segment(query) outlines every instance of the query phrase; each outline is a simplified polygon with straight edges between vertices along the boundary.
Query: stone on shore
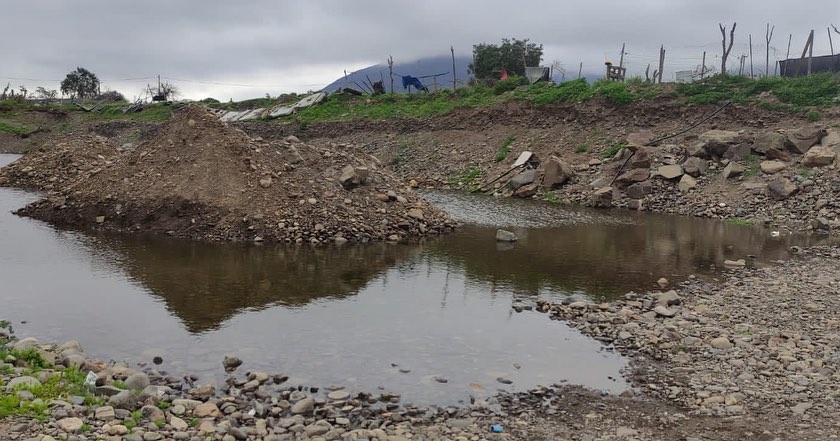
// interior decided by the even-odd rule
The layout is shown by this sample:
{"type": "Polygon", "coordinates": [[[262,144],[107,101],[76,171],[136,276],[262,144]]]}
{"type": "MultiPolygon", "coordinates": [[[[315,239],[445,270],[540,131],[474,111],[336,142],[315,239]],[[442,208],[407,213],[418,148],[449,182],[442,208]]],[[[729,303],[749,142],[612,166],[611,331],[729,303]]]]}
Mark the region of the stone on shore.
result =
{"type": "Polygon", "coordinates": [[[496,241],[503,242],[514,242],[518,240],[517,236],[512,232],[502,229],[498,229],[496,233],[496,241]]]}

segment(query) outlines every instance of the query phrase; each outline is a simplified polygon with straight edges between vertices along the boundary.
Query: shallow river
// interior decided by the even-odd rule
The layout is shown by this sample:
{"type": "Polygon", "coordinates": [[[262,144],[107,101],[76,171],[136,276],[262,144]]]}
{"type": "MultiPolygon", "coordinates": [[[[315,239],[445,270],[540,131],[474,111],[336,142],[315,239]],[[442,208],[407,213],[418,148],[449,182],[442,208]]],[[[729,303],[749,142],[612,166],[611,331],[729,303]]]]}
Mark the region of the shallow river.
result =
{"type": "MultiPolygon", "coordinates": [[[[80,340],[90,356],[148,364],[158,354],[165,360],[161,368],[172,373],[197,373],[203,383],[224,380],[221,361],[225,354],[235,354],[246,362],[238,371],[259,370],[290,375],[292,382],[322,386],[333,384],[374,391],[380,388],[403,394],[405,401],[428,404],[448,404],[466,400],[470,393],[492,393],[496,390],[525,390],[541,384],[569,382],[617,393],[628,387],[619,375],[625,360],[562,323],[535,312],[514,313],[510,305],[525,300],[583,295],[599,299],[652,288],[662,275],[676,282],[691,274],[712,275],[724,260],[755,256],[755,264],[785,258],[789,245],[809,243],[804,237],[771,238],[768,230],[698,219],[616,211],[598,211],[454,193],[431,193],[426,196],[467,223],[457,234],[413,245],[380,244],[334,248],[204,244],[157,237],[125,236],[62,230],[10,213],[37,197],[31,193],[0,187],[0,319],[13,319],[18,336],[33,336],[45,341],[80,340]],[[510,227],[521,239],[515,244],[497,244],[493,237],[498,226],[510,227]],[[514,381],[510,386],[497,382],[498,376],[514,381]],[[447,383],[436,382],[436,375],[448,379],[447,383]]],[[[0,166],[17,158],[12,155],[0,155],[0,166]]]]}

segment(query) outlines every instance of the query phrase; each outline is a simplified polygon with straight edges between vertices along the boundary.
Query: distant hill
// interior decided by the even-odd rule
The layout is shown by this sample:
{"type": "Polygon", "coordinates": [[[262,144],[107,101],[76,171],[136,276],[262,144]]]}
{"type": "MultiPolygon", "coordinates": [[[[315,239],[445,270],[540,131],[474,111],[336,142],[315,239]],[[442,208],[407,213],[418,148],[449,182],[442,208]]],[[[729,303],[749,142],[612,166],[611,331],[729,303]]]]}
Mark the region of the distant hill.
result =
{"type": "MultiPolygon", "coordinates": [[[[412,62],[402,63],[394,62],[394,93],[404,93],[408,92],[403,87],[400,75],[410,75],[416,77],[424,77],[436,74],[448,73],[437,78],[437,89],[452,87],[452,58],[446,56],[421,59],[412,62]]],[[[347,87],[366,92],[367,78],[374,82],[383,79],[386,92],[390,92],[390,83],[387,64],[383,63],[370,66],[348,74],[346,78],[342,77],[329,84],[322,90],[329,93],[347,87]]],[[[469,55],[455,58],[458,87],[464,86],[472,79],[472,75],[468,73],[468,66],[472,59],[469,55]]],[[[603,73],[588,72],[584,71],[582,76],[591,83],[604,77],[603,73]]],[[[429,77],[420,79],[430,91],[434,91],[434,78],[429,77]]],[[[566,81],[575,79],[577,72],[567,74],[566,81]]],[[[562,81],[559,74],[552,79],[557,82],[562,81]]]]}
{"type": "MultiPolygon", "coordinates": [[[[437,77],[437,88],[452,88],[452,58],[447,56],[418,59],[412,62],[402,63],[395,59],[394,68],[394,92],[401,93],[407,92],[403,87],[400,75],[410,75],[416,77],[423,77],[447,72],[447,75],[437,77]]],[[[327,92],[332,92],[347,87],[359,90],[360,86],[355,84],[363,85],[367,84],[367,76],[373,82],[383,79],[386,92],[390,92],[389,70],[387,64],[383,63],[364,68],[352,73],[348,73],[347,78],[341,77],[322,89],[327,92]]],[[[455,57],[456,72],[458,87],[466,85],[472,77],[467,70],[467,66],[472,60],[470,56],[455,57]]],[[[429,89],[433,90],[434,79],[430,77],[420,79],[429,89]]]]}

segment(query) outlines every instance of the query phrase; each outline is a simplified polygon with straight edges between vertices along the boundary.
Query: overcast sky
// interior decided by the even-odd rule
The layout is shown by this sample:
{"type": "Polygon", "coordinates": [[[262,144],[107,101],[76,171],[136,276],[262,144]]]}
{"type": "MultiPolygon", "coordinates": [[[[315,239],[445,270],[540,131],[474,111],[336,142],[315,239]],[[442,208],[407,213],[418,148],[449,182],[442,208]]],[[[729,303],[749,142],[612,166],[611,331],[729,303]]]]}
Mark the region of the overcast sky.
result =
{"type": "MultiPolygon", "coordinates": [[[[447,55],[452,44],[457,54],[468,55],[476,42],[497,42],[503,37],[527,38],[544,45],[544,65],[559,61],[573,77],[582,61],[585,72],[601,72],[605,59],[617,63],[622,42],[627,43],[625,62],[631,74],[643,75],[648,62],[656,68],[660,43],[666,48],[664,80],[673,80],[675,71],[699,66],[703,50],[707,50],[707,65],[720,65],[720,23],[738,22],[730,66],[738,70],[738,56],[749,53],[748,34],[752,33],[755,71],[764,71],[765,23],[777,26],[771,44],[771,60],[785,58],[789,34],[793,34],[790,56],[800,56],[808,31],[815,29],[814,55],[829,54],[827,28],[831,22],[840,27],[840,0],[717,0],[551,1],[423,0],[419,1],[327,0],[250,0],[246,1],[172,0],[120,1],[112,0],[4,0],[0,33],[0,83],[58,89],[61,79],[78,65],[95,72],[102,81],[102,89],[116,89],[132,100],[158,74],[179,87],[184,98],[199,99],[210,96],[223,100],[316,90],[349,71],[385,61],[389,54],[399,61],[411,61],[426,56],[447,55]]],[[[834,34],[835,50],[840,51],[840,35],[834,34]]]]}

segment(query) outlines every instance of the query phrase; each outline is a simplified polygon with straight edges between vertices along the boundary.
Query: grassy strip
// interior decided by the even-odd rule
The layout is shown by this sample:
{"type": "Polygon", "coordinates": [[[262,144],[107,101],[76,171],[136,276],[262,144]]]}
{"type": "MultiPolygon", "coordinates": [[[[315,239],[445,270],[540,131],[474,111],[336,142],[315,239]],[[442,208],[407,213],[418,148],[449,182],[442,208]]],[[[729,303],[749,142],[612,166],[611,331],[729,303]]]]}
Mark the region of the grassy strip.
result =
{"type": "Polygon", "coordinates": [[[0,121],[0,132],[4,132],[11,133],[19,135],[24,135],[29,133],[30,129],[25,126],[11,124],[0,121]]]}

